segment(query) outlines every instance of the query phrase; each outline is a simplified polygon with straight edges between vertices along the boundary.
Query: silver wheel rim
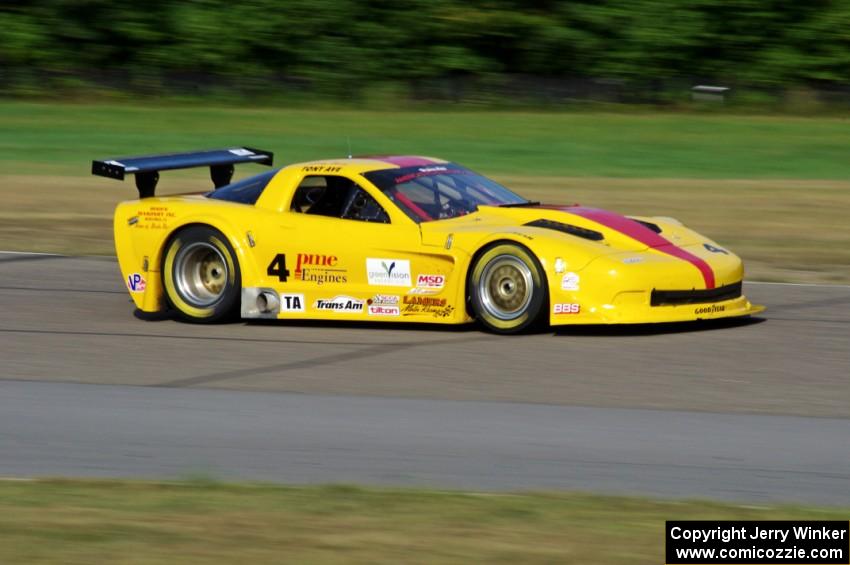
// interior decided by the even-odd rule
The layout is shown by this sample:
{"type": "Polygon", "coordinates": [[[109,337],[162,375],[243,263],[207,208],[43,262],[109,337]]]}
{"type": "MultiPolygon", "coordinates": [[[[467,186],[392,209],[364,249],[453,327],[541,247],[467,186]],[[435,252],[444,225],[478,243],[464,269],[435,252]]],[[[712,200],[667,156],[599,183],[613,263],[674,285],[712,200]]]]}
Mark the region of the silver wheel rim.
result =
{"type": "Polygon", "coordinates": [[[222,298],[226,288],[229,272],[224,256],[216,246],[205,242],[195,242],[179,250],[175,259],[174,274],[176,286],[179,294],[186,302],[196,307],[207,307],[212,305],[222,298]]]}
{"type": "Polygon", "coordinates": [[[510,320],[518,318],[526,312],[531,301],[534,286],[531,270],[525,262],[512,255],[500,255],[493,259],[485,266],[478,284],[478,292],[483,309],[491,315],[501,320],[510,320]]]}

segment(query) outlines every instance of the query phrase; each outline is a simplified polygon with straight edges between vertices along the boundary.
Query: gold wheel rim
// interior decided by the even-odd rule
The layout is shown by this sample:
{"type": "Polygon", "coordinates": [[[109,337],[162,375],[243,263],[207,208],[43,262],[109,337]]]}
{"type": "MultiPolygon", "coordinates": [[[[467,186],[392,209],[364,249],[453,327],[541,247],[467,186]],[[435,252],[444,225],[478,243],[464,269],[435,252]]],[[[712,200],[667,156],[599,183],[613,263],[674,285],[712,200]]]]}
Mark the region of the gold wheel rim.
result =
{"type": "Polygon", "coordinates": [[[179,250],[175,259],[174,274],[176,288],[182,299],[193,306],[201,308],[211,306],[221,299],[226,289],[229,274],[227,263],[220,250],[214,245],[204,242],[199,242],[188,245],[179,250]]]}
{"type": "Polygon", "coordinates": [[[511,320],[521,317],[527,310],[531,301],[534,286],[531,270],[525,262],[513,255],[500,255],[489,262],[485,267],[480,279],[478,287],[480,301],[484,310],[491,315],[501,320],[511,320]]]}

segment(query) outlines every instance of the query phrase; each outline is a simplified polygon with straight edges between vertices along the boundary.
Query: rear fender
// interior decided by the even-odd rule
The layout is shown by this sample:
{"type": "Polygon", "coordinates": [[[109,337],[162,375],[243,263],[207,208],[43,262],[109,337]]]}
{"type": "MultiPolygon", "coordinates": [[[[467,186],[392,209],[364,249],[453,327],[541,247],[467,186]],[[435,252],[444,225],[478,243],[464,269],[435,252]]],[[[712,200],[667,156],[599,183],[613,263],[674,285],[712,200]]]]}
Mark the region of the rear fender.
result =
{"type": "Polygon", "coordinates": [[[176,221],[169,221],[167,229],[140,229],[129,221],[138,206],[131,202],[120,204],[116,210],[114,224],[116,252],[125,284],[137,308],[145,312],[155,312],[164,310],[165,304],[161,273],[162,258],[169,241],[182,230],[193,225],[205,225],[216,229],[225,235],[238,257],[243,285],[257,280],[259,269],[255,259],[250,250],[247,233],[241,233],[232,223],[221,217],[213,215],[196,215],[183,217],[176,221]]]}

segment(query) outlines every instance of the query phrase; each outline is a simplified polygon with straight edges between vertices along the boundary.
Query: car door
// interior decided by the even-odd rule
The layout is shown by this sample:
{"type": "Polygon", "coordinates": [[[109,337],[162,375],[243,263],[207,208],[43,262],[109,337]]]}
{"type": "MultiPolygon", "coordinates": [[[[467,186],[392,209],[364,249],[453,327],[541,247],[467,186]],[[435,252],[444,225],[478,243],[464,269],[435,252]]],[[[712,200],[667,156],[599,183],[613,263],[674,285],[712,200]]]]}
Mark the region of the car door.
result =
{"type": "Polygon", "coordinates": [[[297,249],[286,259],[292,282],[289,286],[305,296],[310,317],[328,318],[373,317],[395,317],[399,315],[402,297],[415,283],[414,273],[422,245],[418,226],[406,218],[394,216],[383,207],[373,193],[374,188],[361,185],[346,175],[308,175],[302,178],[293,195],[288,222],[294,229],[288,230],[297,243],[297,249]]]}

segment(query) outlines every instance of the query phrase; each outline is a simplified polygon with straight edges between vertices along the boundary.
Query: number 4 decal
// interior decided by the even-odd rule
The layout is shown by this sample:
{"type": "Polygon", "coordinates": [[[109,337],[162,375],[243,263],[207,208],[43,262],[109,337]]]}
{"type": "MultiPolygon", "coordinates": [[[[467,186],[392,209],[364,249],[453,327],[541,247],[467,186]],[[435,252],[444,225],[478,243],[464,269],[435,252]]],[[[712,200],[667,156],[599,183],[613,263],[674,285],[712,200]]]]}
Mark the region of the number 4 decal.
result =
{"type": "Polygon", "coordinates": [[[279,281],[286,282],[289,275],[290,275],[290,271],[286,269],[285,261],[285,254],[277,254],[269,265],[266,273],[270,276],[276,276],[279,281]]]}

